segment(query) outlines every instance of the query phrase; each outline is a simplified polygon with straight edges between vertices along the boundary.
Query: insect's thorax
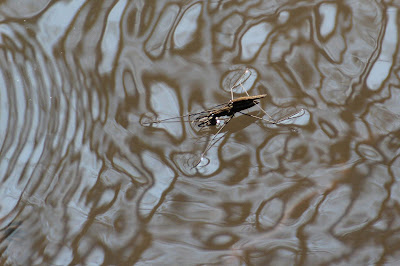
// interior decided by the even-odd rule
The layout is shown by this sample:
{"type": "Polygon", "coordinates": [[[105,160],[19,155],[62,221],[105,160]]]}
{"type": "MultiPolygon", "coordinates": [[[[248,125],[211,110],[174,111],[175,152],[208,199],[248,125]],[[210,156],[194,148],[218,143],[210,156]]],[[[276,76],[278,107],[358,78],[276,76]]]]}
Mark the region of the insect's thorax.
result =
{"type": "Polygon", "coordinates": [[[254,96],[242,97],[234,99],[220,107],[218,109],[212,110],[209,114],[196,120],[199,122],[198,127],[212,126],[217,124],[217,118],[225,116],[231,116],[238,112],[248,109],[254,106],[259,103],[257,100],[265,97],[267,95],[258,95],[254,96]]]}

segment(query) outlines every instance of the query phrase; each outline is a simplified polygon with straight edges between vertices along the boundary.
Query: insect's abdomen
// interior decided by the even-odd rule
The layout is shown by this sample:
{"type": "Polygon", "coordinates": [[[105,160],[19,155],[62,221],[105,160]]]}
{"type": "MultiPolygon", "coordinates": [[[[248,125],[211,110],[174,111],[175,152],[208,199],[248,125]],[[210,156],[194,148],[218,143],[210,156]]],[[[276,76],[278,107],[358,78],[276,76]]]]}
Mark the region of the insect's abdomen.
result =
{"type": "Polygon", "coordinates": [[[235,99],[231,102],[232,106],[232,114],[240,111],[248,109],[259,103],[260,102],[256,100],[263,98],[267,96],[268,95],[264,94],[262,95],[250,96],[246,97],[242,97],[235,99]]]}
{"type": "Polygon", "coordinates": [[[233,102],[232,110],[232,114],[240,111],[248,109],[259,103],[258,101],[254,100],[246,100],[238,102],[233,102]]]}

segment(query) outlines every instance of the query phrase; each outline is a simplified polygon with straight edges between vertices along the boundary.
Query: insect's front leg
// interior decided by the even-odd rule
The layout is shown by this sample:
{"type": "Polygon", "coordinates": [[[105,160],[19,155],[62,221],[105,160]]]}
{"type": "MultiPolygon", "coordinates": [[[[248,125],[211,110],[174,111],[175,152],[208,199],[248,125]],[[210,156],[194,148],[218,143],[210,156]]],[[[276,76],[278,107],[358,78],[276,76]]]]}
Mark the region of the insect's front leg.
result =
{"type": "Polygon", "coordinates": [[[214,114],[210,114],[210,115],[203,117],[201,117],[201,118],[197,120],[198,124],[197,126],[202,128],[205,127],[213,125],[216,125],[216,119],[214,114]]]}
{"type": "Polygon", "coordinates": [[[234,116],[234,114],[232,114],[231,117],[223,117],[223,118],[221,117],[217,119],[216,118],[216,123],[217,127],[222,126],[220,125],[224,126],[227,122],[227,121],[231,120],[234,116]]]}
{"type": "Polygon", "coordinates": [[[217,116],[216,118],[215,114],[211,114],[209,117],[209,119],[210,117],[209,122],[210,127],[211,125],[214,126],[217,124],[217,116]]]}

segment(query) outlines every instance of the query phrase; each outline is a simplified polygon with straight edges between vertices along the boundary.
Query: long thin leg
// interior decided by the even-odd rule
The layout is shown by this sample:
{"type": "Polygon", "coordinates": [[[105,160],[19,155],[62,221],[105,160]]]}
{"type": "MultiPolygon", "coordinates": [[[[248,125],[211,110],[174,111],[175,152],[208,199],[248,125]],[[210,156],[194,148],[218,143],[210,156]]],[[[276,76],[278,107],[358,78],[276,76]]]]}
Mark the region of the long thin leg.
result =
{"type": "Polygon", "coordinates": [[[189,113],[185,115],[177,116],[164,119],[158,119],[147,121],[142,122],[142,125],[147,125],[163,123],[168,122],[179,122],[178,119],[187,118],[188,118],[188,121],[183,121],[186,122],[191,122],[196,121],[194,120],[192,121],[191,118],[192,117],[196,116],[201,115],[207,116],[210,112],[223,106],[227,104],[219,104],[221,105],[217,105],[207,110],[199,112],[193,113],[189,113]]]}
{"type": "MultiPolygon", "coordinates": [[[[233,101],[233,88],[240,86],[249,98],[250,96],[245,88],[244,89],[243,82],[238,83],[240,84],[235,84],[231,89],[231,96],[233,101]]],[[[275,121],[266,111],[257,104],[256,106],[263,112],[268,116],[271,121],[269,122],[275,121]]],[[[239,79],[238,81],[240,81],[248,72],[252,72],[248,69],[246,69],[244,73],[239,79]]],[[[247,81],[247,80],[250,76],[249,77],[244,80],[247,81]]]]}
{"type": "Polygon", "coordinates": [[[274,124],[279,124],[284,121],[291,119],[294,119],[302,116],[303,114],[304,116],[304,109],[302,109],[288,116],[286,116],[278,120],[271,120],[265,119],[261,117],[256,116],[246,113],[245,113],[241,111],[239,113],[261,120],[262,120],[269,123],[274,124]]]}
{"type": "MultiPolygon", "coordinates": [[[[270,116],[266,111],[257,104],[256,103],[257,108],[258,108],[268,116],[271,121],[275,121],[275,119],[270,116]]],[[[243,86],[241,85],[242,88],[245,92],[247,96],[250,96],[243,86]]]]}
{"type": "Polygon", "coordinates": [[[304,115],[305,115],[306,112],[305,109],[301,108],[300,110],[288,116],[282,118],[277,121],[277,125],[279,123],[281,123],[287,120],[294,119],[298,118],[304,115]]]}
{"type": "Polygon", "coordinates": [[[218,138],[215,142],[214,140],[215,140],[217,136],[226,125],[230,122],[234,115],[231,115],[230,117],[224,125],[218,130],[209,143],[202,154],[201,154],[200,158],[197,162],[193,167],[193,168],[197,167],[200,163],[204,156],[211,147],[219,141],[219,139],[218,138]]]}
{"type": "Polygon", "coordinates": [[[240,111],[238,112],[244,115],[252,117],[256,119],[262,120],[271,124],[277,124],[277,121],[273,120],[264,119],[264,118],[253,115],[240,111]]]}
{"type": "Polygon", "coordinates": [[[163,119],[157,119],[143,122],[142,124],[145,125],[157,124],[161,123],[170,122],[178,122],[177,119],[180,119],[188,117],[189,119],[188,123],[190,121],[190,117],[198,114],[188,114],[186,115],[179,116],[163,119]]]}
{"type": "Polygon", "coordinates": [[[247,68],[246,69],[242,75],[240,77],[230,89],[231,93],[231,100],[232,102],[234,98],[233,97],[233,89],[239,86],[241,86],[243,89],[243,85],[242,84],[248,80],[251,75],[251,71],[247,68]],[[249,73],[250,71],[250,75],[246,78],[245,79],[243,78],[245,77],[247,73],[249,73]],[[242,79],[243,79],[245,80],[243,82],[242,79]]]}

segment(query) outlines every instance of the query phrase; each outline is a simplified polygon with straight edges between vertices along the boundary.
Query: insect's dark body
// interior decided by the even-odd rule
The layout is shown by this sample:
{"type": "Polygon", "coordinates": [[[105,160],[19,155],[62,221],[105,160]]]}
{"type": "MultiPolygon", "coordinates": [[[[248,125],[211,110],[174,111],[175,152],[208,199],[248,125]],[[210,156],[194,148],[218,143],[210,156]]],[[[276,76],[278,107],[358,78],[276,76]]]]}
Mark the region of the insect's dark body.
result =
{"type": "Polygon", "coordinates": [[[259,103],[257,100],[265,97],[268,95],[264,94],[263,95],[259,95],[242,97],[234,99],[220,106],[209,111],[208,113],[201,116],[196,119],[199,127],[213,126],[217,124],[217,118],[225,116],[232,116],[236,113],[250,108],[254,106],[259,103]]]}

